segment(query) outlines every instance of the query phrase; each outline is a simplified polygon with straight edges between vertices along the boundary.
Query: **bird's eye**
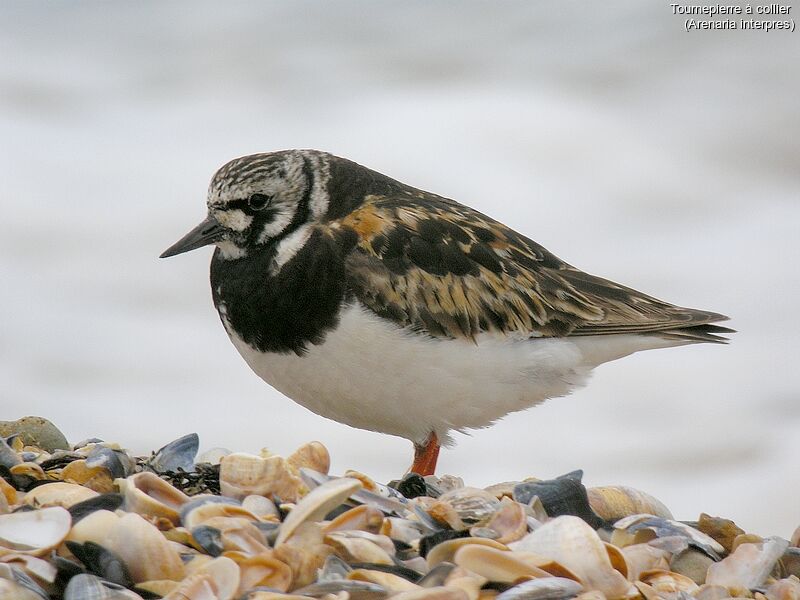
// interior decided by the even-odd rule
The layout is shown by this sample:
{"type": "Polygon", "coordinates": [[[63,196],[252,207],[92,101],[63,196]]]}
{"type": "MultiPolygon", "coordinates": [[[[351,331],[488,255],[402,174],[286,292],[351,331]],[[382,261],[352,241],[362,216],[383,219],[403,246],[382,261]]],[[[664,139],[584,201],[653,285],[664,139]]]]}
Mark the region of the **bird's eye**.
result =
{"type": "Polygon", "coordinates": [[[265,194],[259,193],[255,193],[250,195],[248,199],[248,205],[251,209],[256,211],[261,210],[267,207],[273,200],[273,196],[265,194]]]}

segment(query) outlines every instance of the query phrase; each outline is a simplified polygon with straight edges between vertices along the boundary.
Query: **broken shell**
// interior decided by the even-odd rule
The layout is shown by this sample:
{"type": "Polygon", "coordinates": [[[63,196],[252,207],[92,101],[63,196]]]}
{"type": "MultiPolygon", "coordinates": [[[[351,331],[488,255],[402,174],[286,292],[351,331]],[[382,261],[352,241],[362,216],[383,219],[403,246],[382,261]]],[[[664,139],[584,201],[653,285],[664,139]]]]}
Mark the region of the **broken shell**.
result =
{"type": "Polygon", "coordinates": [[[209,496],[208,498],[196,499],[189,502],[180,510],[181,522],[185,528],[191,529],[208,521],[216,517],[234,517],[244,519],[251,522],[259,522],[258,517],[234,501],[219,500],[222,497],[209,496]]]}
{"type": "Polygon", "coordinates": [[[189,501],[189,497],[179,490],[153,473],[149,472],[142,472],[124,479],[116,480],[125,499],[124,510],[145,516],[169,519],[175,526],[180,523],[179,511],[181,506],[189,501]]]}
{"type": "Polygon", "coordinates": [[[55,482],[38,486],[26,493],[23,499],[24,504],[35,507],[60,506],[68,508],[78,503],[99,496],[97,492],[82,486],[74,484],[61,482],[55,482]]]}
{"type": "Polygon", "coordinates": [[[291,568],[294,578],[293,587],[307,586],[313,582],[319,569],[323,568],[327,559],[333,552],[331,547],[323,543],[324,537],[319,523],[311,522],[304,522],[297,527],[292,536],[274,550],[273,557],[287,564],[291,568]]]}
{"type": "Polygon", "coordinates": [[[580,517],[595,529],[605,525],[604,521],[594,513],[590,507],[586,489],[581,480],[584,472],[577,470],[550,480],[524,482],[515,486],[513,494],[514,500],[528,506],[534,498],[538,497],[548,516],[553,517],[564,515],[571,515],[580,517]]]}
{"type": "MultiPolygon", "coordinates": [[[[393,565],[392,555],[394,547],[391,553],[371,539],[349,535],[355,532],[335,532],[325,536],[325,543],[332,547],[337,556],[349,563],[366,563],[388,565],[393,565]]],[[[381,536],[373,536],[377,538],[381,536]]]]}
{"type": "Polygon", "coordinates": [[[353,493],[361,488],[361,482],[348,478],[331,479],[317,487],[307,494],[292,510],[281,525],[275,544],[277,548],[290,537],[301,523],[311,520],[319,520],[334,508],[343,502],[353,493]]]}
{"type": "Polygon", "coordinates": [[[87,466],[85,459],[79,459],[71,462],[62,469],[61,476],[63,481],[83,486],[101,493],[107,493],[114,490],[113,478],[110,472],[102,466],[91,467],[87,466]]]}
{"type": "Polygon", "coordinates": [[[226,557],[219,557],[211,560],[194,571],[166,596],[163,600],[232,600],[235,596],[240,583],[240,573],[239,568],[234,561],[226,557]]]}
{"type": "Polygon", "coordinates": [[[12,475],[27,477],[33,480],[38,481],[45,480],[47,477],[41,466],[33,462],[22,462],[13,466],[9,470],[12,475]]]}
{"type": "Polygon", "coordinates": [[[645,513],[672,520],[672,514],[664,504],[649,494],[633,488],[621,486],[602,486],[587,489],[589,505],[595,514],[606,521],[613,522],[631,515],[645,513]]]}
{"type": "MultiPolygon", "coordinates": [[[[348,598],[352,600],[381,600],[387,596],[387,591],[382,586],[367,582],[347,580],[333,580],[335,581],[318,582],[307,585],[295,591],[296,594],[307,597],[309,596],[319,598],[323,597],[338,598],[340,593],[346,593],[348,598]]],[[[396,598],[401,597],[402,593],[394,596],[396,598]]]]}
{"type": "Polygon", "coordinates": [[[273,501],[263,496],[257,495],[249,495],[242,500],[242,507],[255,515],[260,519],[267,521],[280,520],[280,511],[273,501]]]}
{"type": "Polygon", "coordinates": [[[660,570],[654,570],[641,573],[640,580],[651,587],[659,594],[666,594],[682,592],[691,595],[699,589],[698,585],[688,577],[673,572],[660,570]]]}
{"type": "Polygon", "coordinates": [[[383,512],[367,505],[360,505],[344,512],[331,521],[324,529],[327,534],[335,531],[352,530],[361,530],[376,534],[380,532],[384,517],[383,512]]]}
{"type": "Polygon", "coordinates": [[[352,571],[347,575],[347,579],[357,581],[363,581],[373,583],[380,585],[391,593],[415,590],[420,589],[420,586],[398,575],[391,573],[376,570],[359,568],[352,571]]]}
{"type": "Polygon", "coordinates": [[[233,453],[222,458],[220,462],[220,488],[223,495],[232,497],[240,500],[249,495],[253,494],[279,498],[283,502],[296,502],[306,488],[299,476],[293,473],[286,460],[282,457],[274,455],[266,458],[246,453],[233,453]]]}
{"type": "Polygon", "coordinates": [[[0,436],[0,466],[11,468],[21,463],[22,461],[15,450],[11,448],[4,438],[0,436]]]}
{"type": "Polygon", "coordinates": [[[526,581],[503,592],[497,596],[497,600],[566,600],[575,596],[583,591],[583,586],[579,583],[571,579],[556,577],[549,577],[547,578],[535,579],[526,581]]]}
{"type": "Polygon", "coordinates": [[[458,588],[452,587],[433,587],[431,588],[422,588],[417,590],[402,592],[392,596],[392,600],[468,600],[468,596],[466,592],[458,588]]]}
{"type": "Polygon", "coordinates": [[[720,562],[710,565],[706,579],[707,584],[726,586],[731,591],[747,590],[761,586],[769,575],[778,560],[789,546],[789,542],[777,537],[766,538],[762,543],[744,543],[738,546],[734,552],[720,562]]]}
{"type": "Polygon", "coordinates": [[[715,561],[705,553],[693,548],[687,548],[686,550],[674,556],[671,560],[669,570],[686,576],[693,580],[697,585],[704,585],[708,569],[715,561]]]}
{"type": "Polygon", "coordinates": [[[723,600],[731,597],[727,587],[716,585],[705,584],[700,586],[698,590],[692,596],[697,600],[723,600]]]}
{"type": "Polygon", "coordinates": [[[43,588],[30,576],[21,568],[15,565],[5,564],[0,564],[0,599],[5,600],[48,600],[49,596],[43,588]]]}
{"type": "Polygon", "coordinates": [[[42,556],[57,546],[66,538],[71,526],[71,517],[68,511],[62,507],[50,507],[37,510],[19,512],[0,515],[0,554],[15,552],[30,554],[34,556],[42,556]]]}
{"type": "Polygon", "coordinates": [[[292,581],[292,572],[289,566],[273,557],[271,552],[266,552],[251,556],[238,552],[226,552],[224,556],[231,559],[238,565],[240,573],[240,580],[237,595],[243,594],[254,587],[263,586],[284,592],[290,588],[292,581]]]}
{"type": "Polygon", "coordinates": [[[560,516],[549,521],[511,546],[516,551],[528,551],[551,559],[577,576],[582,584],[589,590],[599,590],[611,599],[625,596],[632,591],[630,583],[617,571],[613,568],[606,547],[594,530],[582,519],[572,516],[560,516]]]}
{"type": "MultiPolygon", "coordinates": [[[[268,550],[267,542],[263,532],[258,529],[252,521],[238,517],[211,517],[203,522],[202,528],[209,528],[219,532],[219,539],[224,550],[244,552],[250,554],[259,554],[268,550]]],[[[196,530],[192,530],[193,535],[196,530]]]]}
{"type": "Polygon", "coordinates": [[[500,550],[484,546],[472,544],[463,546],[455,553],[454,563],[491,581],[503,583],[514,583],[521,580],[542,577],[550,577],[549,573],[537,567],[525,562],[519,557],[519,553],[500,550]]]}
{"type": "Polygon", "coordinates": [[[635,581],[639,579],[640,573],[657,569],[664,570],[670,570],[669,561],[670,553],[661,549],[655,548],[648,544],[636,544],[622,548],[621,550],[628,568],[628,572],[627,577],[629,581],[635,581]]]}
{"type": "MultiPolygon", "coordinates": [[[[102,546],[118,555],[126,565],[134,582],[165,579],[178,580],[184,576],[183,564],[177,551],[156,527],[135,513],[128,513],[118,519],[101,543],[102,546]]],[[[80,523],[87,521],[89,516],[80,523]]]]}
{"type": "Polygon", "coordinates": [[[88,574],[80,574],[70,579],[64,592],[64,600],[141,600],[141,596],[132,591],[111,582],[105,581],[94,575],[88,574]]]}
{"type": "Polygon", "coordinates": [[[158,473],[182,470],[188,472],[194,471],[194,461],[199,448],[199,437],[197,433],[190,433],[170,442],[156,452],[148,462],[149,466],[158,473]]]}
{"type": "Polygon", "coordinates": [[[86,456],[85,461],[85,465],[89,468],[103,468],[114,478],[123,478],[132,474],[135,464],[133,460],[122,450],[105,445],[97,444],[92,447],[86,456]]]}
{"type": "Polygon", "coordinates": [[[463,547],[469,545],[478,545],[500,550],[509,550],[506,546],[488,538],[471,538],[467,537],[447,540],[436,545],[428,552],[426,559],[428,566],[432,568],[442,562],[453,562],[453,558],[457,551],[463,547]]]}
{"type": "Polygon", "coordinates": [[[523,505],[510,500],[505,500],[500,503],[500,507],[483,526],[497,534],[491,537],[500,543],[505,544],[519,540],[528,532],[528,528],[527,517],[523,505]]]}
{"type": "Polygon", "coordinates": [[[721,544],[727,553],[733,552],[733,542],[737,536],[746,533],[731,520],[718,517],[713,517],[705,513],[701,513],[697,525],[697,529],[703,533],[708,535],[721,544]]]}
{"type": "Polygon", "coordinates": [[[428,508],[428,514],[435,519],[446,524],[455,530],[462,530],[473,524],[480,522],[492,516],[500,506],[498,500],[490,493],[478,488],[463,487],[447,492],[434,501],[428,508]]]}
{"type": "Polygon", "coordinates": [[[424,526],[417,521],[413,521],[396,517],[386,517],[383,521],[381,526],[380,533],[396,541],[411,545],[417,542],[428,532],[424,526]]]}
{"type": "Polygon", "coordinates": [[[644,543],[656,538],[675,536],[680,536],[685,538],[693,545],[708,553],[714,558],[725,551],[724,547],[712,538],[692,527],[680,522],[651,515],[643,514],[641,515],[633,515],[617,521],[614,525],[615,531],[612,535],[611,543],[621,547],[633,543],[644,543]],[[623,533],[623,537],[616,537],[619,531],[623,533]]]}
{"type": "Polygon", "coordinates": [[[307,468],[323,474],[328,474],[330,466],[330,456],[325,446],[316,440],[303,445],[287,458],[287,462],[290,468],[297,474],[301,468],[307,468]]]}
{"type": "Polygon", "coordinates": [[[790,577],[772,583],[766,590],[766,597],[770,600],[798,600],[800,597],[800,580],[796,577],[790,577]]]}
{"type": "Polygon", "coordinates": [[[13,506],[17,504],[18,500],[18,493],[16,489],[4,479],[0,476],[0,495],[2,495],[9,506],[13,506]]]}

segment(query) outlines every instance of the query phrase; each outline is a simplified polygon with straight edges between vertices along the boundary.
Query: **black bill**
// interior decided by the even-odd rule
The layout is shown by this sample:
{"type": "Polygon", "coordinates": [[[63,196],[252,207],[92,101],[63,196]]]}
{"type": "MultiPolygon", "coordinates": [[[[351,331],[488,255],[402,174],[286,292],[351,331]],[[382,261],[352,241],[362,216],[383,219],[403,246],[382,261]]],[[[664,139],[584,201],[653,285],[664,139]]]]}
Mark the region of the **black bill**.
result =
{"type": "Polygon", "coordinates": [[[202,222],[160,255],[160,259],[173,256],[183,253],[214,243],[220,239],[224,231],[223,227],[213,217],[209,216],[202,222]]]}

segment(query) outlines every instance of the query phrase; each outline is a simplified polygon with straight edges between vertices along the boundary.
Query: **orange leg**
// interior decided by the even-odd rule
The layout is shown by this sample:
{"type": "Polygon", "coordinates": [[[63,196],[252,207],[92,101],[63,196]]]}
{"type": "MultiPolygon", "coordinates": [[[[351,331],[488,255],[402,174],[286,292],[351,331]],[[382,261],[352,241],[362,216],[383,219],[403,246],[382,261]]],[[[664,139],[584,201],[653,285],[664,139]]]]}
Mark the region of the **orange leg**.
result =
{"type": "Polygon", "coordinates": [[[440,448],[438,438],[434,432],[431,432],[426,441],[423,445],[414,444],[415,455],[413,464],[409,471],[423,476],[434,475],[440,448]]]}

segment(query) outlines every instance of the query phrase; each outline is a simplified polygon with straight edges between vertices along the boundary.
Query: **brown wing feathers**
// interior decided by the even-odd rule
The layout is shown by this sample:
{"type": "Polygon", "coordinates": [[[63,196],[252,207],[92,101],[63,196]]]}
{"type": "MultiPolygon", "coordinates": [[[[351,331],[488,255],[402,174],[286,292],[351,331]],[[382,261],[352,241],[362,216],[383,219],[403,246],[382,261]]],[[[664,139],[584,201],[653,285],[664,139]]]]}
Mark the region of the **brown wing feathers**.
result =
{"type": "Polygon", "coordinates": [[[582,272],[565,263],[539,245],[490,218],[461,204],[423,192],[416,192],[394,197],[368,197],[361,207],[331,226],[355,230],[359,241],[347,260],[348,285],[361,302],[378,314],[437,337],[473,337],[478,333],[491,331],[526,336],[598,335],[617,333],[659,333],[692,341],[726,341],[716,334],[732,331],[710,324],[727,318],[715,313],[678,307],[609,281],[582,272]]]}

